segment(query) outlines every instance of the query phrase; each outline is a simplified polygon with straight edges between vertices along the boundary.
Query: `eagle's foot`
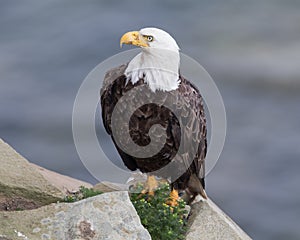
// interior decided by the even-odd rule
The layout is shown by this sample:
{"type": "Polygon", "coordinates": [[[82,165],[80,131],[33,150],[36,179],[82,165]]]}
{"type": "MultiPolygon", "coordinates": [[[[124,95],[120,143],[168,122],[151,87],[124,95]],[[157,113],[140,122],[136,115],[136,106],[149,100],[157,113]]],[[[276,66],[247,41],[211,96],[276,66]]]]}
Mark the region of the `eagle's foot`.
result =
{"type": "Polygon", "coordinates": [[[156,179],[155,180],[155,176],[147,176],[147,180],[145,184],[144,188],[141,193],[142,194],[147,194],[148,192],[148,195],[153,196],[154,196],[154,192],[158,187],[158,183],[156,179]]]}
{"type": "Polygon", "coordinates": [[[178,206],[179,195],[178,190],[174,189],[170,192],[169,200],[165,203],[172,207],[178,206]]]}

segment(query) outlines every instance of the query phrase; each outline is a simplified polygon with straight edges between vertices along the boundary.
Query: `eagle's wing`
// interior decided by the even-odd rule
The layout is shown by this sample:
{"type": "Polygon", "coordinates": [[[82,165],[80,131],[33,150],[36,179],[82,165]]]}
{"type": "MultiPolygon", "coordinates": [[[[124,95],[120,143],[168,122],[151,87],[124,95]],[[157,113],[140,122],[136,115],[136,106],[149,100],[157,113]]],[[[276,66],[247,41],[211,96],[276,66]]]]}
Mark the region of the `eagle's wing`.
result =
{"type": "Polygon", "coordinates": [[[101,101],[102,117],[104,126],[109,135],[110,133],[111,135],[111,117],[113,110],[115,106],[118,101],[122,96],[123,95],[121,86],[122,88],[125,84],[125,80],[124,72],[127,66],[127,64],[123,64],[123,65],[116,67],[112,69],[107,72],[104,78],[102,87],[100,91],[101,101]],[[121,82],[116,86],[120,86],[119,88],[113,89],[112,88],[114,85],[115,80],[121,82]],[[123,85],[122,83],[123,81],[124,83],[123,85]],[[113,90],[113,94],[112,96],[112,92],[113,90]]]}
{"type": "MultiPolygon", "coordinates": [[[[181,83],[177,91],[179,91],[181,96],[185,99],[182,103],[182,108],[188,109],[188,113],[187,116],[182,116],[181,121],[185,122],[185,128],[188,130],[184,132],[183,144],[189,144],[189,146],[183,146],[188,150],[187,154],[188,158],[186,161],[189,159],[194,159],[189,169],[188,175],[195,174],[199,179],[204,189],[205,185],[204,181],[205,175],[205,158],[207,150],[207,137],[206,120],[205,116],[204,109],[203,99],[198,89],[191,83],[187,80],[181,76],[181,83]],[[197,149],[190,149],[195,146],[197,146],[197,149]],[[195,156],[191,155],[196,152],[195,156]]],[[[187,177],[184,175],[182,181],[187,177]]]]}
{"type": "Polygon", "coordinates": [[[103,93],[106,89],[107,91],[108,86],[114,82],[117,79],[124,74],[125,71],[128,64],[124,64],[117,67],[113,68],[107,72],[106,73],[104,78],[102,87],[100,91],[100,92],[101,97],[103,93]]]}

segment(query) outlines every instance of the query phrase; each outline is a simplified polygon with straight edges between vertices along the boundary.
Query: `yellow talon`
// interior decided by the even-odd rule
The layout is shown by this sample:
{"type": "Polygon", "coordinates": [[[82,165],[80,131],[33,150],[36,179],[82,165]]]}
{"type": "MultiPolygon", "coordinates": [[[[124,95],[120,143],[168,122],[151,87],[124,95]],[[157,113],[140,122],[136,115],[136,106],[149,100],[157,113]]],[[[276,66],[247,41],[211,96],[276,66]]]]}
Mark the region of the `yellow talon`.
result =
{"type": "Polygon", "coordinates": [[[154,192],[157,188],[158,187],[158,183],[156,179],[155,180],[155,176],[148,176],[146,181],[145,186],[141,193],[141,194],[145,194],[147,193],[152,196],[154,196],[154,192]]]}
{"type": "Polygon", "coordinates": [[[168,205],[172,207],[178,206],[179,195],[177,190],[174,189],[170,192],[170,196],[168,201],[167,202],[168,205]]]}

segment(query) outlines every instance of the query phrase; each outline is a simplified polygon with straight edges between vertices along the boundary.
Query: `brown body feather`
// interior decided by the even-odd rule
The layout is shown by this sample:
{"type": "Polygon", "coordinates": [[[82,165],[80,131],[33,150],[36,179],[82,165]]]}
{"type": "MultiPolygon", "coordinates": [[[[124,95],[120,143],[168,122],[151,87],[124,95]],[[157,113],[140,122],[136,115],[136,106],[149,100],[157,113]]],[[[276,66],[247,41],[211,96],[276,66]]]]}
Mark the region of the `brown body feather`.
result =
{"type": "MultiPolygon", "coordinates": [[[[152,103],[146,104],[135,110],[130,118],[129,125],[129,133],[133,141],[140,146],[147,146],[153,139],[150,140],[149,131],[152,126],[159,123],[165,130],[166,138],[165,144],[158,153],[151,157],[145,158],[139,158],[130,156],[119,148],[112,134],[111,123],[112,113],[118,101],[126,94],[130,94],[130,90],[137,86],[144,85],[143,78],[134,85],[127,80],[124,71],[127,65],[123,65],[111,70],[106,74],[101,91],[101,97],[102,117],[105,129],[111,135],[117,149],[125,165],[131,170],[139,170],[146,173],[158,170],[172,161],[176,154],[180,159],[176,168],[174,171],[181,171],[180,177],[176,179],[171,179],[173,187],[182,190],[186,190],[194,197],[202,191],[205,186],[204,182],[205,172],[204,164],[207,148],[206,122],[203,104],[203,100],[197,88],[181,76],[178,89],[168,92],[168,94],[180,95],[180,101],[174,103],[175,107],[181,110],[181,119],[177,119],[174,113],[168,108],[163,105],[159,105],[152,103]],[[182,137],[179,122],[187,129],[182,137]],[[183,151],[177,155],[180,144],[183,144],[183,151]],[[187,168],[185,164],[188,160],[192,163],[187,168]],[[193,151],[188,151],[192,146],[197,146],[193,151]],[[196,154],[189,153],[194,151],[196,154]]],[[[119,116],[126,113],[129,104],[127,103],[122,108],[119,116]]],[[[143,91],[140,97],[148,97],[147,92],[143,91]]],[[[132,101],[139,98],[137,95],[131,96],[132,101]]],[[[155,135],[156,139],[160,139],[161,135],[155,135]]],[[[162,174],[162,177],[168,178],[170,176],[162,174]]]]}

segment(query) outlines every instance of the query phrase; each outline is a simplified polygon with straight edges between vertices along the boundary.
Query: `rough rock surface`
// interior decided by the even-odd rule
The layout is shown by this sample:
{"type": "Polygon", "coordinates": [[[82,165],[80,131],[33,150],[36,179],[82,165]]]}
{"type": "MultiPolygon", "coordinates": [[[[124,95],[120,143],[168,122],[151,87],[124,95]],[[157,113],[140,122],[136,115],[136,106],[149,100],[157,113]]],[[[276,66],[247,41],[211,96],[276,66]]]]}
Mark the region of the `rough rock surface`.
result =
{"type": "Polygon", "coordinates": [[[32,210],[8,212],[0,212],[0,238],[15,239],[40,239],[73,240],[91,240],[96,239],[117,240],[121,239],[140,240],[146,240],[151,239],[149,234],[141,224],[138,216],[129,198],[128,193],[124,191],[116,192],[106,193],[73,203],[61,203],[53,204],[32,210]]]}
{"type": "MultiPolygon", "coordinates": [[[[47,205],[64,197],[67,192],[77,191],[79,186],[92,187],[90,184],[53,172],[30,163],[0,139],[0,240],[13,240],[18,239],[25,240],[46,239],[79,240],[90,240],[97,239],[116,240],[120,239],[145,240],[151,239],[149,234],[141,224],[138,216],[129,198],[127,190],[130,186],[145,179],[143,175],[134,176],[126,185],[104,182],[96,185],[93,189],[111,193],[106,193],[74,203],[59,203],[47,205]],[[22,211],[4,211],[7,210],[21,210],[23,209],[34,209],[22,211]]],[[[191,215],[189,219],[189,228],[186,238],[187,240],[210,239],[216,239],[250,240],[249,236],[242,230],[210,200],[197,202],[192,206],[191,215]]]]}
{"type": "Polygon", "coordinates": [[[80,186],[83,186],[87,188],[92,188],[92,184],[76,179],[54,172],[44,168],[32,163],[29,164],[34,168],[51,184],[60,190],[64,195],[67,193],[71,192],[75,192],[79,190],[80,186]]]}
{"type": "Polygon", "coordinates": [[[225,239],[236,240],[250,240],[251,238],[231,219],[221,210],[209,199],[206,201],[201,201],[196,203],[192,206],[191,215],[189,221],[190,224],[186,239],[189,240],[221,240],[225,239]]]}
{"type": "Polygon", "coordinates": [[[33,208],[47,204],[58,200],[63,197],[63,193],[49,183],[31,166],[27,160],[26,160],[7,144],[0,140],[0,166],[1,164],[0,173],[0,210],[10,210],[21,209],[24,207],[33,208]]]}
{"type": "Polygon", "coordinates": [[[19,154],[11,147],[2,140],[0,138],[0,210],[12,210],[33,209],[59,200],[65,196],[67,191],[72,190],[78,190],[78,187],[82,185],[89,187],[90,185],[78,180],[67,177],[40,167],[30,163],[23,157],[19,154]]]}
{"type": "Polygon", "coordinates": [[[103,181],[93,186],[93,189],[98,191],[105,192],[124,191],[128,191],[128,186],[124,184],[120,184],[114,183],[103,181]]]}

